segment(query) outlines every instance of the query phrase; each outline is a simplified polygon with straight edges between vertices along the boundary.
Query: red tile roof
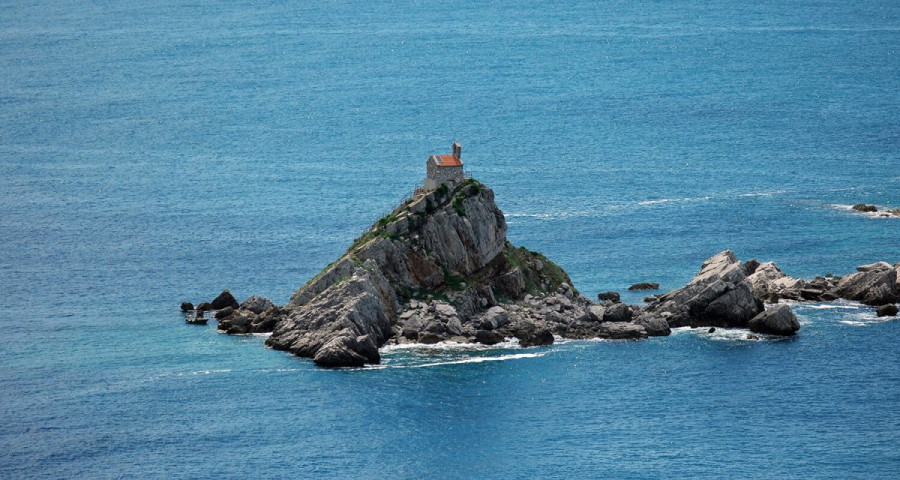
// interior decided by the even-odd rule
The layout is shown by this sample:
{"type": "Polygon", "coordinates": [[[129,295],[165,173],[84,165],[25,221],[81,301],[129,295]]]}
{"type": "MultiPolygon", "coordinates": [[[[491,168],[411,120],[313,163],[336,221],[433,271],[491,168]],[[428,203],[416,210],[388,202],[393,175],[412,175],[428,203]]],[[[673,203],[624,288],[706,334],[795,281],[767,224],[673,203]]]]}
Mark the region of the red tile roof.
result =
{"type": "Polygon", "coordinates": [[[438,155],[439,159],[437,165],[442,167],[451,166],[463,166],[460,160],[456,158],[452,155],[438,155]]]}

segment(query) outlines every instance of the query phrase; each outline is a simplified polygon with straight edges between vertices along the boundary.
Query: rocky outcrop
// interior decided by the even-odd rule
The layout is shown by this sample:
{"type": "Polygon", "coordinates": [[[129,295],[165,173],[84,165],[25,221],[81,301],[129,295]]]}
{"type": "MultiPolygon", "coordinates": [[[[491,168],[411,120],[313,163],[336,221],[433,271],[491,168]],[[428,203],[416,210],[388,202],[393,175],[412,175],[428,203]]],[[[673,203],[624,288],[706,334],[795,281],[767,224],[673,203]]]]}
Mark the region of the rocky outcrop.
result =
{"type": "Polygon", "coordinates": [[[782,304],[771,307],[768,309],[751,319],[748,326],[751,331],[758,333],[786,336],[794,335],[800,329],[800,325],[795,315],[789,306],[782,304]]]}
{"type": "Polygon", "coordinates": [[[724,251],[712,257],[702,264],[700,271],[686,286],[663,295],[647,306],[645,311],[653,316],[664,318],[671,327],[698,326],[746,327],[748,321],[763,310],[762,303],[755,297],[750,283],[741,264],[731,251],[724,251]]]}
{"type": "Polygon", "coordinates": [[[182,302],[180,308],[182,312],[189,312],[194,310],[194,305],[190,302],[182,302]]]}
{"type": "Polygon", "coordinates": [[[801,279],[795,279],[788,276],[772,261],[759,264],[752,274],[748,276],[753,294],[757,299],[770,303],[777,303],[779,299],[784,298],[796,300],[800,299],[800,290],[806,283],[801,279]]]}
{"type": "Polygon", "coordinates": [[[376,223],[353,243],[347,253],[291,295],[284,320],[277,323],[266,345],[309,358],[324,366],[356,366],[379,361],[378,348],[389,340],[396,343],[455,341],[495,344],[512,337],[524,339],[524,343],[546,341],[546,337],[532,339],[540,331],[565,332],[581,335],[597,331],[587,326],[591,319],[586,309],[591,303],[572,288],[566,272],[538,253],[514,247],[506,241],[506,223],[489,188],[470,180],[452,189],[444,187],[419,193],[376,223]]]}
{"type": "MultiPolygon", "coordinates": [[[[900,286],[897,279],[900,274],[900,263],[892,265],[886,262],[879,262],[858,267],[856,273],[838,277],[828,274],[808,281],[787,276],[774,262],[755,262],[751,267],[743,266],[729,250],[716,255],[705,262],[697,276],[685,287],[655,298],[648,298],[649,303],[645,310],[646,314],[665,318],[671,327],[689,326],[706,326],[735,327],[748,326],[749,321],[763,311],[762,302],[773,304],[782,300],[801,301],[829,301],[841,298],[876,306],[900,301],[900,286]]],[[[779,308],[779,315],[786,316],[784,309],[779,308]]],[[[770,313],[759,320],[768,320],[770,313]]]]}
{"type": "Polygon", "coordinates": [[[877,212],[877,207],[873,205],[869,205],[860,203],[862,204],[856,204],[852,206],[852,209],[861,212],[877,212]]]}
{"type": "Polygon", "coordinates": [[[222,309],[226,307],[231,307],[235,309],[239,308],[239,304],[235,298],[227,288],[217,296],[209,305],[211,310],[218,310],[222,309]]]}
{"type": "Polygon", "coordinates": [[[900,301],[900,285],[898,285],[898,272],[900,272],[900,263],[893,265],[883,262],[879,262],[872,264],[857,267],[857,272],[844,276],[834,288],[833,293],[838,297],[861,302],[868,305],[877,306],[893,303],[900,301]]]}
{"type": "Polygon", "coordinates": [[[897,316],[898,312],[898,306],[894,304],[887,304],[881,306],[877,308],[876,313],[877,317],[897,316]]]}
{"type": "Polygon", "coordinates": [[[321,366],[361,366],[367,363],[377,363],[381,360],[377,349],[392,335],[392,320],[399,308],[397,298],[386,277],[381,274],[372,260],[355,267],[350,277],[333,285],[304,305],[293,309],[284,320],[278,323],[266,343],[275,349],[288,351],[299,356],[310,357],[321,366]]]}
{"type": "Polygon", "coordinates": [[[819,276],[809,281],[792,278],[786,275],[772,262],[767,262],[760,265],[754,274],[749,277],[755,297],[768,303],[775,303],[783,299],[798,301],[829,301],[841,298],[875,306],[891,303],[900,300],[900,286],[898,286],[898,274],[900,274],[900,263],[893,265],[886,262],[879,262],[857,267],[857,272],[841,277],[829,275],[819,276]]]}
{"type": "Polygon", "coordinates": [[[275,306],[271,301],[266,298],[254,295],[244,300],[240,305],[240,309],[249,311],[258,315],[275,306]]]}
{"type": "Polygon", "coordinates": [[[631,321],[633,313],[631,307],[622,303],[616,303],[611,305],[605,309],[602,319],[605,322],[627,322],[631,321]]]}

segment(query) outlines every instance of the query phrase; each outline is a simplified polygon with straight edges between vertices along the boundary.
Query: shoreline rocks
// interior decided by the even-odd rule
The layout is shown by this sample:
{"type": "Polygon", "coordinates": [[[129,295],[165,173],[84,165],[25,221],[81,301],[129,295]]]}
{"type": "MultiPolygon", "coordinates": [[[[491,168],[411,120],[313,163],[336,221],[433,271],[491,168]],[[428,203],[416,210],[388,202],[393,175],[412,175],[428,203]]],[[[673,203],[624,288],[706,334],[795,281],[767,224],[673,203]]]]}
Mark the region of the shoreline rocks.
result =
{"type": "Polygon", "coordinates": [[[752,332],[785,336],[792,336],[800,329],[800,325],[795,315],[789,306],[781,304],[772,307],[757,315],[749,321],[748,326],[752,332]]]}

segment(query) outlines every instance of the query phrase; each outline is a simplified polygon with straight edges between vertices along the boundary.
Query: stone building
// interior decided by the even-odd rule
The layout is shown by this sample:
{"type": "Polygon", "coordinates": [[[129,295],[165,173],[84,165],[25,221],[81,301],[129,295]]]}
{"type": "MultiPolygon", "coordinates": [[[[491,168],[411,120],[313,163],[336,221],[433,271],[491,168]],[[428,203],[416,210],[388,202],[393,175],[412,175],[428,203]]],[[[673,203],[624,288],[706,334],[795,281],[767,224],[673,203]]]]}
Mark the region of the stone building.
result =
{"type": "Polygon", "coordinates": [[[442,184],[448,183],[450,184],[460,182],[464,179],[464,168],[461,159],[461,146],[459,142],[455,142],[452,146],[453,155],[433,155],[429,157],[426,163],[427,174],[425,181],[424,188],[428,190],[436,188],[442,184]]]}

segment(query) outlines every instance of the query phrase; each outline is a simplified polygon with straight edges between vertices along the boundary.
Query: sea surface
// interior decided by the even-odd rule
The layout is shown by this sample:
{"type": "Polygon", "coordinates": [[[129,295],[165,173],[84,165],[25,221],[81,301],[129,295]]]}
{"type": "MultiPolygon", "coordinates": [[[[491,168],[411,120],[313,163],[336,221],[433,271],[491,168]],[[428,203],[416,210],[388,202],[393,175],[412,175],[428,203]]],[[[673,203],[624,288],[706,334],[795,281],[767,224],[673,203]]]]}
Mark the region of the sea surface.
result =
{"type": "Polygon", "coordinates": [[[386,349],[382,366],[332,371],[264,346],[260,336],[231,337],[184,323],[179,303],[208,300],[227,287],[241,299],[256,293],[281,303],[412,190],[424,175],[425,159],[459,139],[468,172],[494,189],[513,243],[543,252],[568,270],[577,288],[588,296],[649,280],[673,290],[691,279],[704,259],[727,248],[743,259],[773,260],[793,277],[848,273],[862,263],[900,260],[900,221],[856,214],[848,206],[861,202],[900,208],[900,3],[893,1],[520,1],[134,2],[33,0],[0,4],[0,478],[480,478],[896,478],[900,469],[900,322],[876,318],[871,308],[849,303],[793,305],[803,327],[794,339],[747,341],[743,331],[677,329],[671,337],[641,341],[561,342],[546,348],[411,347],[386,349]]]}

